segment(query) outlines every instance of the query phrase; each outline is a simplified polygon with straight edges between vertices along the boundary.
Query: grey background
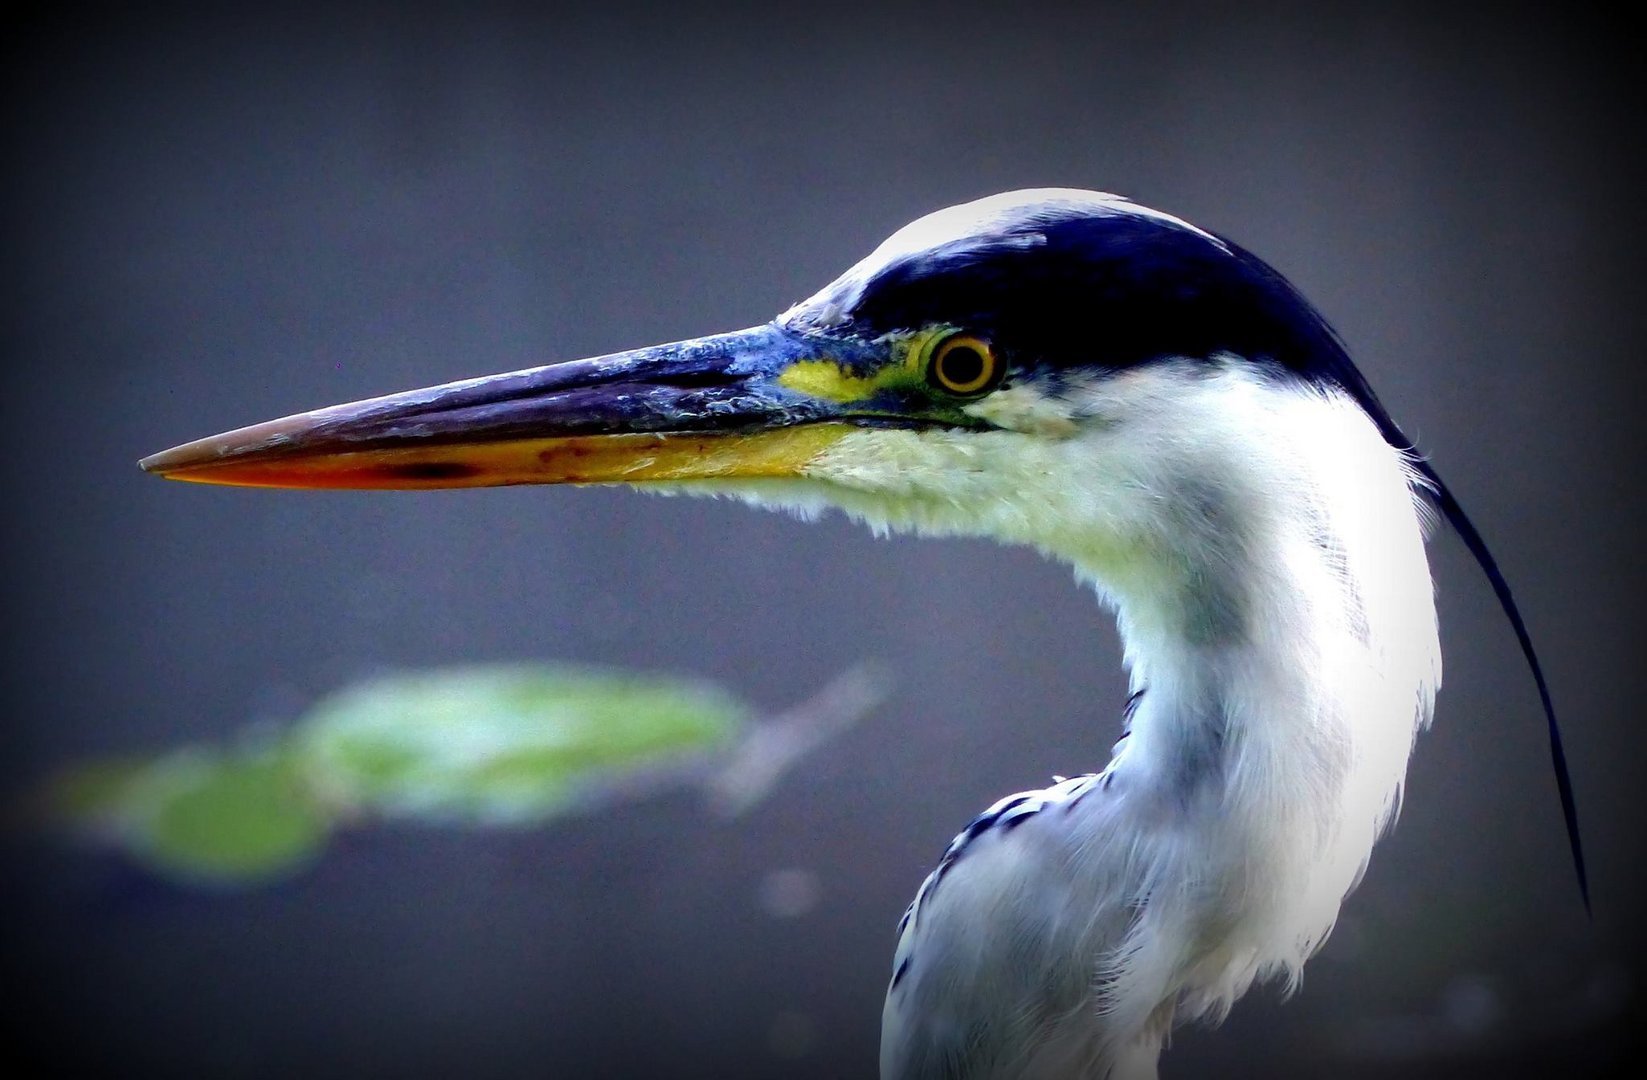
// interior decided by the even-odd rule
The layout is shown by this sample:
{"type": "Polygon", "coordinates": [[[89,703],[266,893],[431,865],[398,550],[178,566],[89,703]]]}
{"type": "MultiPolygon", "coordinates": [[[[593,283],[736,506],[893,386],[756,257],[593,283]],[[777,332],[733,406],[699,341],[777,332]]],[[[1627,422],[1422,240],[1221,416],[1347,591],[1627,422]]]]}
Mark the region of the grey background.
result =
{"type": "Polygon", "coordinates": [[[809,525],[724,504],[570,489],[379,495],[211,490],[142,478],[134,459],[185,438],[329,402],[749,324],[806,295],[907,220],[941,205],[1012,187],[1060,184],[1117,190],[1232,236],[1291,276],[1341,330],[1375,387],[1461,494],[1515,585],[1563,710],[1592,859],[1597,914],[1585,922],[1571,881],[1534,690],[1489,591],[1455,539],[1432,544],[1449,668],[1435,728],[1418,746],[1403,817],[1294,1000],[1256,991],[1219,1031],[1181,1031],[1164,1075],[1604,1075],[1639,1043],[1643,754],[1639,726],[1641,213],[1639,59],[1623,29],[1581,9],[1236,18],[1213,7],[722,10],[667,17],[612,4],[593,14],[387,8],[229,15],[15,15],[4,62],[6,147],[3,439],[8,656],[0,780],[13,792],[67,761],[222,737],[377,669],[461,660],[552,657],[703,674],[774,710],[866,657],[891,667],[897,692],[872,719],[820,754],[753,818],[727,825],[681,794],[530,834],[468,835],[407,827],[346,834],[320,866],[286,886],[238,897],[181,892],[107,859],[30,842],[8,844],[3,934],[9,1055],[35,1067],[185,1075],[870,1076],[896,918],[951,834],[998,795],[1102,764],[1124,693],[1114,628],[1063,568],[983,543],[877,540],[836,518],[809,525]],[[789,867],[817,874],[819,905],[798,919],[772,918],[757,900],[766,873],[789,867]]]}

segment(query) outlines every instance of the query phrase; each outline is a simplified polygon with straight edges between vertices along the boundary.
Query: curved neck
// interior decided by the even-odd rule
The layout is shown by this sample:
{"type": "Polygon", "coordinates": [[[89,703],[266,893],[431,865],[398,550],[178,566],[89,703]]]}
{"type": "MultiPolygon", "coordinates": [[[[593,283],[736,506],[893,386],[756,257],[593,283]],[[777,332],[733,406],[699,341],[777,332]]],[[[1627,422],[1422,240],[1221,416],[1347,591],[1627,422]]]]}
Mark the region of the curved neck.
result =
{"type": "Polygon", "coordinates": [[[1005,388],[979,404],[990,431],[863,429],[836,441],[805,466],[802,480],[695,487],[807,513],[832,504],[882,530],[987,537],[1031,546],[1071,563],[1117,613],[1134,689],[1147,689],[1115,764],[1117,779],[1168,804],[1216,809],[1238,833],[1230,857],[1249,859],[1254,876],[1323,897],[1322,934],[1396,804],[1414,734],[1427,720],[1441,669],[1430,580],[1408,464],[1352,398],[1233,357],[1209,361],[1156,362],[1120,372],[1005,388]]]}
{"type": "Polygon", "coordinates": [[[1156,815],[1215,815],[1228,865],[1207,872],[1231,874],[1240,887],[1276,897],[1276,917],[1254,931],[1258,961],[1294,970],[1326,934],[1397,805],[1414,736],[1428,720],[1441,673],[1433,596],[1409,468],[1369,418],[1346,398],[1230,372],[1233,381],[1198,399],[1195,389],[1176,385],[1153,429],[1140,430],[1136,407],[1128,437],[1156,443],[1118,490],[1145,493],[1110,515],[1119,535],[1061,550],[1116,612],[1133,689],[1145,691],[1111,767],[1117,788],[1156,815]]]}
{"type": "Polygon", "coordinates": [[[1411,468],[1352,397],[1235,358],[1151,363],[1130,369],[1022,383],[996,392],[974,409],[990,431],[863,429],[838,440],[804,467],[802,481],[698,488],[808,513],[833,505],[881,530],[984,537],[1031,546],[1073,565],[1117,614],[1134,690],[1145,690],[1108,771],[1114,814],[1103,827],[1129,837],[1165,830],[1151,842],[1128,843],[1142,878],[1128,883],[1153,922],[1177,922],[1149,939],[1192,951],[1151,964],[1127,962],[1125,978],[1160,984],[1127,1000],[1159,1002],[1185,964],[1200,972],[1201,997],[1180,1015],[1222,1010],[1259,974],[1277,969],[1295,974],[1329,929],[1397,803],[1415,732],[1428,721],[1441,670],[1434,607],[1411,468]],[[1196,955],[1197,942],[1220,941],[1217,955],[1196,955]]]}

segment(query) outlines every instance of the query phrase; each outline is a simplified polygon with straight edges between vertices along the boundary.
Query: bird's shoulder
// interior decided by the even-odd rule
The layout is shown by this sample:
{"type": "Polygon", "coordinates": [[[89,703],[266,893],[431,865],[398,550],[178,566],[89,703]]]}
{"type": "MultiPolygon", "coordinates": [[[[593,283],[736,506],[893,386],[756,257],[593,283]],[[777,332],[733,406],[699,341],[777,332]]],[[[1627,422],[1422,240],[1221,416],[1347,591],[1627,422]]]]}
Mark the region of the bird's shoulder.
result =
{"type": "Polygon", "coordinates": [[[1112,778],[1117,756],[1127,743],[1135,714],[1145,693],[1144,688],[1137,688],[1129,695],[1122,712],[1122,735],[1112,750],[1111,762],[1103,771],[1070,777],[1055,776],[1050,786],[1017,792],[1001,799],[973,818],[947,846],[937,864],[922,883],[897,925],[900,944],[895,961],[894,986],[907,966],[907,952],[912,940],[911,928],[920,911],[932,902],[938,889],[959,864],[990,841],[1009,834],[1030,820],[1054,810],[1073,811],[1093,793],[1107,786],[1112,778]]]}
{"type": "Polygon", "coordinates": [[[1071,851],[1085,831],[1079,823],[1093,811],[1102,817],[1106,772],[1056,779],[1049,786],[1008,795],[971,820],[947,847],[902,918],[883,1017],[882,1075],[900,1080],[1007,1075],[1085,1075],[1084,1069],[1028,1070],[1026,1064],[1047,1055],[1056,1062],[1088,1060],[1094,1055],[1099,1028],[1089,1023],[1100,945],[1112,944],[1123,927],[1102,895],[1101,876],[1072,871],[1071,851]]]}
{"type": "Polygon", "coordinates": [[[895,962],[893,987],[907,968],[908,953],[913,937],[911,932],[920,912],[932,905],[941,886],[959,866],[992,840],[1011,833],[1037,816],[1058,809],[1072,809],[1091,793],[1101,788],[1106,777],[1105,773],[1091,773],[1069,778],[1059,777],[1048,787],[1023,791],[1002,798],[974,818],[947,846],[934,869],[928,874],[897,925],[900,944],[895,962]]]}

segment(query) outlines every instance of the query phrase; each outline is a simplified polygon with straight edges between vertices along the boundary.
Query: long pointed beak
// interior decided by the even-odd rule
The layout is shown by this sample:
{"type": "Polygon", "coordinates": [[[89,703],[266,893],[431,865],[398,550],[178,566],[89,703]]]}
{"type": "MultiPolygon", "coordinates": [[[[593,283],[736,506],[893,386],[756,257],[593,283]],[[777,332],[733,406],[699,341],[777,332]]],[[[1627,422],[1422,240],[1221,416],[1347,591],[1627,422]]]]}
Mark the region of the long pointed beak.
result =
{"type": "Polygon", "coordinates": [[[813,457],[851,430],[834,403],[787,388],[778,377],[797,362],[841,357],[820,355],[820,343],[770,324],[741,331],[416,390],[293,415],[187,443],[141,460],[142,469],[171,479],[218,484],[288,488],[423,489],[538,483],[598,483],[797,475],[813,457]]]}

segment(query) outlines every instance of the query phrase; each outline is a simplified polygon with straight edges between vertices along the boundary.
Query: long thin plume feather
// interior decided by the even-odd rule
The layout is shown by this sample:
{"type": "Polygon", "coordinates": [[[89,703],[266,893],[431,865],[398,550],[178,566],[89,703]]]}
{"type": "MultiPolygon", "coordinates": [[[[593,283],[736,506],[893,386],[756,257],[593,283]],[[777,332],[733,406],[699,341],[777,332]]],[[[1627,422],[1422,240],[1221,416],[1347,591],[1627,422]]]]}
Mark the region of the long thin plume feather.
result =
{"type": "Polygon", "coordinates": [[[1556,780],[1570,848],[1585,910],[1591,912],[1589,887],[1579,827],[1575,797],[1551,694],[1528,630],[1516,604],[1509,585],[1484,540],[1446,484],[1427,462],[1420,460],[1414,463],[1430,487],[1429,496],[1460,537],[1487,577],[1515,633],[1535,681],[1547,721],[1552,765],[1556,780]]]}

